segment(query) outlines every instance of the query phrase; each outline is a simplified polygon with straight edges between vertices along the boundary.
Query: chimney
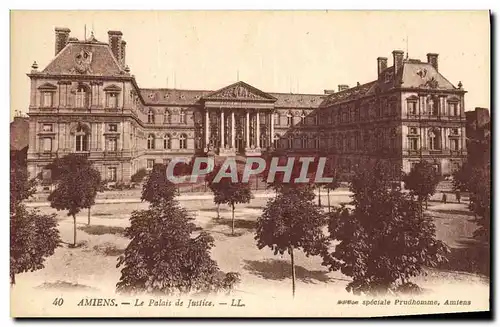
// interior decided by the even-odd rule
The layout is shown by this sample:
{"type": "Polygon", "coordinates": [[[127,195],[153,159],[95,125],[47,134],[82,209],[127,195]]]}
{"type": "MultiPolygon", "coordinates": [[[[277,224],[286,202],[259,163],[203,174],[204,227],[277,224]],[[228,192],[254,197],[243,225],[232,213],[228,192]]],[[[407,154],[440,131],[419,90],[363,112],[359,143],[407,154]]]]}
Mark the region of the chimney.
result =
{"type": "Polygon", "coordinates": [[[336,91],[332,90],[325,89],[324,92],[325,95],[330,95],[336,93],[334,92],[336,91]]]}
{"type": "Polygon", "coordinates": [[[384,71],[387,67],[387,63],[388,59],[385,57],[378,57],[377,60],[377,65],[378,77],[380,78],[382,71],[384,71]]]}
{"type": "Polygon", "coordinates": [[[427,56],[427,62],[433,66],[436,70],[437,72],[438,70],[438,54],[434,53],[428,53],[427,56]]]}
{"type": "Polygon", "coordinates": [[[55,55],[56,55],[65,47],[69,40],[70,29],[68,28],[56,27],[55,30],[55,55]]]}
{"type": "Polygon", "coordinates": [[[338,84],[338,90],[339,92],[349,89],[349,86],[344,84],[340,84],[339,86],[338,84]]]}
{"type": "Polygon", "coordinates": [[[123,35],[121,31],[108,31],[109,46],[114,56],[120,65],[121,63],[122,65],[122,35],[123,35]]]}
{"type": "Polygon", "coordinates": [[[394,71],[394,75],[398,74],[400,70],[401,70],[403,66],[404,52],[400,50],[395,50],[392,52],[393,56],[393,61],[394,71]]]}
{"type": "Polygon", "coordinates": [[[127,41],[123,40],[121,42],[121,58],[122,62],[121,63],[124,68],[126,65],[126,42],[127,41]]]}

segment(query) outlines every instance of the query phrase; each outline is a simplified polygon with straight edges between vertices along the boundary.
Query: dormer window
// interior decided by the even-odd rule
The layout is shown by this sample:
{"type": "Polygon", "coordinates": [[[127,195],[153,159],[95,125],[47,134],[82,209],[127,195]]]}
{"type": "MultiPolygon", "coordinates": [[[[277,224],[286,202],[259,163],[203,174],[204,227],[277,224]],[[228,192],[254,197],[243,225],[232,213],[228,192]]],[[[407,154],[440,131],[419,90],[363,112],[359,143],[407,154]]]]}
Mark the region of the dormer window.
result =
{"type": "Polygon", "coordinates": [[[180,122],[181,124],[185,124],[186,122],[186,114],[184,110],[181,110],[179,116],[180,114],[180,122]]]}
{"type": "Polygon", "coordinates": [[[106,96],[106,107],[109,108],[117,108],[118,106],[118,93],[107,93],[106,96]]]}

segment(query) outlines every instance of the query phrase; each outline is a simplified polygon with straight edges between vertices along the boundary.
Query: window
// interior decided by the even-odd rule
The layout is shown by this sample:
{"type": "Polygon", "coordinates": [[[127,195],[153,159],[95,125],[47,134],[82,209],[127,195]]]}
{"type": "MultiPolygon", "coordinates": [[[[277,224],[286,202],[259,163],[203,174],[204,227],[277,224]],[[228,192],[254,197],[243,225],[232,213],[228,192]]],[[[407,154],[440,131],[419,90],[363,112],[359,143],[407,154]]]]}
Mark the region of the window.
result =
{"type": "Polygon", "coordinates": [[[459,131],[458,128],[452,128],[450,133],[452,134],[450,135],[457,135],[457,136],[459,135],[459,131]]]}
{"type": "Polygon", "coordinates": [[[149,134],[147,140],[147,149],[155,149],[155,136],[153,134],[149,134]]]}
{"type": "Polygon", "coordinates": [[[53,92],[47,91],[43,92],[42,93],[42,107],[52,107],[53,105],[53,92]]]}
{"type": "Polygon", "coordinates": [[[53,125],[51,124],[43,124],[42,129],[43,132],[53,132],[53,125]]]}
{"type": "Polygon", "coordinates": [[[118,106],[118,93],[113,92],[110,92],[106,93],[106,107],[109,108],[117,108],[118,106]]]}
{"type": "Polygon", "coordinates": [[[171,116],[169,111],[167,110],[169,109],[165,109],[164,114],[164,124],[170,124],[171,122],[171,116]]]}
{"type": "Polygon", "coordinates": [[[182,149],[187,149],[187,135],[185,134],[181,134],[179,138],[179,148],[182,149]]]}
{"type": "Polygon", "coordinates": [[[86,88],[82,85],[79,85],[76,92],[75,101],[75,107],[78,108],[86,108],[88,104],[87,99],[88,97],[86,88]]]}
{"type": "Polygon", "coordinates": [[[171,149],[171,138],[170,134],[166,134],[163,139],[163,145],[164,149],[171,149]]]}
{"type": "Polygon", "coordinates": [[[451,138],[453,139],[450,139],[450,149],[453,151],[458,151],[459,149],[459,142],[458,142],[459,140],[455,138],[451,138]]]}
{"type": "Polygon", "coordinates": [[[117,124],[109,124],[108,127],[110,132],[117,132],[117,124]]]}
{"type": "Polygon", "coordinates": [[[301,138],[301,148],[304,149],[308,148],[307,140],[307,136],[306,135],[302,135],[301,138]]]}
{"type": "Polygon", "coordinates": [[[320,139],[318,135],[314,136],[314,144],[316,149],[319,149],[320,147],[320,139]]]}
{"type": "Polygon", "coordinates": [[[148,123],[149,123],[153,124],[155,121],[154,111],[151,108],[148,113],[148,123]]]}
{"type": "Polygon", "coordinates": [[[429,114],[435,116],[439,115],[439,98],[434,96],[435,97],[430,97],[427,102],[428,110],[429,114]]]}
{"type": "Polygon", "coordinates": [[[155,162],[154,159],[147,159],[147,169],[152,169],[154,165],[155,162]]]}
{"type": "Polygon", "coordinates": [[[300,122],[303,126],[305,123],[305,117],[306,117],[304,112],[302,112],[300,118],[300,122]]]}
{"type": "Polygon", "coordinates": [[[314,125],[318,125],[318,114],[314,114],[313,117],[313,123],[314,125]]]}
{"type": "Polygon", "coordinates": [[[186,122],[186,114],[182,109],[180,112],[180,122],[181,124],[185,124],[186,122]]]}
{"type": "Polygon", "coordinates": [[[287,144],[289,149],[293,149],[293,136],[291,135],[289,135],[287,139],[287,144]]]}
{"type": "Polygon", "coordinates": [[[47,137],[42,139],[42,144],[43,152],[52,152],[52,138],[47,137]]]}
{"type": "Polygon", "coordinates": [[[409,149],[414,151],[417,150],[418,150],[418,139],[416,138],[409,138],[409,149]]]}
{"type": "Polygon", "coordinates": [[[115,138],[109,138],[107,144],[107,150],[110,151],[117,151],[117,139],[115,138]]]}
{"type": "Polygon", "coordinates": [[[431,130],[429,133],[429,149],[432,150],[440,150],[439,133],[439,131],[437,130],[431,130]]]}
{"type": "Polygon", "coordinates": [[[291,113],[288,113],[287,116],[287,126],[293,126],[293,117],[291,113]]]}
{"type": "Polygon", "coordinates": [[[449,111],[450,115],[455,116],[459,116],[458,105],[458,103],[456,102],[450,102],[449,105],[449,111]]]}
{"type": "Polygon", "coordinates": [[[117,179],[117,171],[116,167],[108,167],[108,174],[107,178],[109,182],[110,181],[115,182],[117,179]]]}
{"type": "Polygon", "coordinates": [[[279,149],[280,147],[281,149],[281,145],[280,138],[281,138],[280,134],[275,134],[274,139],[274,147],[279,149]]]}
{"type": "Polygon", "coordinates": [[[280,125],[280,114],[278,113],[274,113],[274,124],[278,126],[280,125]]]}
{"type": "Polygon", "coordinates": [[[82,126],[78,126],[78,127],[75,134],[76,135],[75,140],[75,150],[78,152],[88,151],[88,136],[83,127],[82,126]]]}

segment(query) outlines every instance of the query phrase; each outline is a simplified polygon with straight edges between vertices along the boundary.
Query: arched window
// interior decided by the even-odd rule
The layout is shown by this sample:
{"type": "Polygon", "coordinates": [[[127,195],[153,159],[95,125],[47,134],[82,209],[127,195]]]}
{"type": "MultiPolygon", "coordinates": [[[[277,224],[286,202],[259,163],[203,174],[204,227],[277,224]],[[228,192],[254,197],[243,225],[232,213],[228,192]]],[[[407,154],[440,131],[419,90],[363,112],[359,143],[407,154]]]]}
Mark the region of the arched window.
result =
{"type": "Polygon", "coordinates": [[[293,140],[294,140],[292,135],[289,135],[287,139],[288,150],[289,149],[293,149],[293,140]]]}
{"type": "Polygon", "coordinates": [[[78,108],[87,108],[88,106],[88,99],[89,95],[87,87],[84,85],[79,85],[77,88],[75,96],[75,107],[78,108]]]}
{"type": "Polygon", "coordinates": [[[89,137],[88,133],[84,127],[80,125],[77,129],[75,135],[75,150],[78,152],[84,152],[89,151],[88,141],[89,137]]]}
{"type": "Polygon", "coordinates": [[[301,148],[304,149],[308,148],[307,140],[307,136],[306,135],[302,135],[301,138],[301,148]]]}
{"type": "Polygon", "coordinates": [[[171,138],[170,134],[165,134],[163,140],[163,145],[164,149],[171,149],[171,138]]]}
{"type": "Polygon", "coordinates": [[[149,134],[147,140],[147,149],[155,149],[155,136],[153,134],[149,134]]]}
{"type": "Polygon", "coordinates": [[[433,96],[432,96],[427,99],[427,105],[429,114],[435,116],[439,115],[440,106],[439,105],[439,97],[433,96]]]}
{"type": "Polygon", "coordinates": [[[187,135],[185,134],[181,134],[179,138],[179,145],[180,149],[187,149],[187,135]]]}
{"type": "Polygon", "coordinates": [[[155,122],[155,117],[153,109],[150,109],[148,113],[148,123],[152,123],[151,124],[155,122]]]}
{"type": "Polygon", "coordinates": [[[274,143],[273,141],[274,147],[274,148],[278,148],[277,149],[281,148],[281,140],[280,142],[281,135],[279,134],[275,134],[274,139],[274,143]]]}
{"type": "Polygon", "coordinates": [[[186,114],[184,110],[181,110],[179,116],[180,114],[180,122],[181,124],[185,124],[186,122],[186,114]]]}
{"type": "Polygon", "coordinates": [[[167,110],[169,109],[165,109],[164,114],[164,124],[170,124],[171,122],[171,116],[169,111],[167,110]]]}
{"type": "Polygon", "coordinates": [[[293,117],[291,113],[289,113],[291,112],[287,113],[287,126],[293,126],[293,117]]]}
{"type": "Polygon", "coordinates": [[[441,146],[440,137],[440,131],[437,129],[432,129],[434,130],[430,130],[428,134],[429,138],[429,149],[432,150],[440,150],[441,146]]]}

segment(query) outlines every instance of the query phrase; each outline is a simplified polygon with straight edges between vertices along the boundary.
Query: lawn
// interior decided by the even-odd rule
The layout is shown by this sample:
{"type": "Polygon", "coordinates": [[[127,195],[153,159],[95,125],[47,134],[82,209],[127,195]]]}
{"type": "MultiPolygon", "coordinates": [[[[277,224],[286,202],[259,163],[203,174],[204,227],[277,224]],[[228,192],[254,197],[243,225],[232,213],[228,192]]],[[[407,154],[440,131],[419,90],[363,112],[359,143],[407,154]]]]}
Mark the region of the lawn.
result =
{"type": "MultiPolygon", "coordinates": [[[[125,204],[97,204],[92,208],[91,219],[91,226],[87,226],[87,211],[83,212],[77,216],[78,231],[77,235],[79,246],[75,248],[69,248],[73,235],[73,219],[58,211],[59,227],[64,244],[47,261],[44,269],[17,275],[17,284],[12,291],[39,288],[86,290],[93,290],[109,294],[114,292],[115,286],[120,277],[120,270],[116,268],[117,258],[127,246],[129,240],[122,235],[128,224],[131,211],[147,208],[147,203],[127,203],[125,204]]],[[[211,233],[215,240],[212,256],[224,272],[234,271],[241,273],[241,281],[236,291],[242,294],[276,297],[282,294],[291,295],[291,278],[290,259],[288,255],[276,256],[268,249],[259,250],[254,239],[255,222],[267,200],[263,198],[257,198],[247,205],[237,205],[235,213],[235,236],[231,235],[231,213],[228,206],[221,206],[221,218],[217,220],[215,206],[209,202],[192,200],[180,202],[195,218],[198,226],[211,233]]],[[[489,291],[488,266],[482,263],[485,257],[478,257],[478,253],[482,253],[471,237],[476,227],[465,204],[429,202],[429,212],[434,218],[437,230],[437,237],[447,243],[451,249],[449,264],[427,270],[428,275],[417,277],[414,281],[428,293],[441,292],[445,290],[459,290],[461,294],[483,294],[486,299],[489,291]]],[[[299,251],[296,255],[297,297],[306,297],[311,294],[332,294],[349,296],[344,288],[350,279],[339,272],[329,272],[322,266],[320,257],[307,257],[299,251]]],[[[349,201],[348,196],[332,196],[332,205],[349,201]]],[[[41,207],[42,212],[56,212],[49,207],[41,207]]]]}

